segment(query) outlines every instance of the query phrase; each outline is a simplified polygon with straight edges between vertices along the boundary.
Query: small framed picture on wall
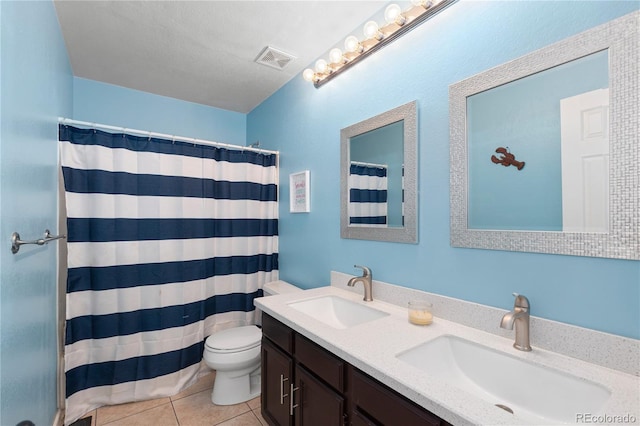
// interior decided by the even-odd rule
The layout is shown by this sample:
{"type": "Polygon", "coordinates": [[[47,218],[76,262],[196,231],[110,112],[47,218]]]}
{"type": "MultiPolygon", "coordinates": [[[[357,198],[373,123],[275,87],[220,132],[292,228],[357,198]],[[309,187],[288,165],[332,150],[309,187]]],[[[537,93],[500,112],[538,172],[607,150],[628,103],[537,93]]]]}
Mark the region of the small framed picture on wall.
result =
{"type": "Polygon", "coordinates": [[[310,203],[309,170],[290,174],[290,213],[303,213],[310,212],[310,203]]]}

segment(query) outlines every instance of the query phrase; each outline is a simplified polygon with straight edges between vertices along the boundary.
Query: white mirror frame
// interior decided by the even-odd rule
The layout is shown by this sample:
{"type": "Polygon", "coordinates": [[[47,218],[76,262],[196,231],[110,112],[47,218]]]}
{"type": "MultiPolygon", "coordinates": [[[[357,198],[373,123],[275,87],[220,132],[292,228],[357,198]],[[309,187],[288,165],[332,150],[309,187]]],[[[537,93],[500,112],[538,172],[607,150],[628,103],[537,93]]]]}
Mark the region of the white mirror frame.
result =
{"type": "Polygon", "coordinates": [[[640,260],[640,128],[639,123],[640,63],[639,58],[640,12],[634,12],[474,76],[450,86],[450,176],[451,246],[459,247],[640,260]],[[608,233],[585,233],[546,231],[481,230],[468,228],[468,172],[466,110],[467,97],[602,50],[609,51],[610,125],[610,209],[608,233]]]}
{"type": "Polygon", "coordinates": [[[417,101],[413,101],[355,124],[341,130],[341,238],[408,243],[418,243],[417,222],[418,197],[417,184],[418,180],[417,153],[417,101]],[[403,159],[404,163],[404,227],[375,227],[349,226],[348,210],[349,198],[348,180],[350,156],[350,138],[399,121],[404,121],[403,159]]]}

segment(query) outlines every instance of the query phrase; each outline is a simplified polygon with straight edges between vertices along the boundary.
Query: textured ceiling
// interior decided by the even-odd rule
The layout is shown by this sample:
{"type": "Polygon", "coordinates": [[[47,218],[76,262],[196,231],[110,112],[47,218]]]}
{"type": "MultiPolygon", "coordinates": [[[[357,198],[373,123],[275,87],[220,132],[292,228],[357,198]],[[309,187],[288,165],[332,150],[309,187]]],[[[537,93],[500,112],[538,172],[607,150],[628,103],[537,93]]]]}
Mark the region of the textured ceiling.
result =
{"type": "Polygon", "coordinates": [[[75,76],[243,113],[247,113],[293,78],[301,78],[302,71],[352,32],[358,36],[363,23],[386,5],[387,1],[94,1],[54,0],[55,6],[72,67],[75,76]],[[296,57],[280,71],[254,62],[265,46],[271,46],[296,57]]]}

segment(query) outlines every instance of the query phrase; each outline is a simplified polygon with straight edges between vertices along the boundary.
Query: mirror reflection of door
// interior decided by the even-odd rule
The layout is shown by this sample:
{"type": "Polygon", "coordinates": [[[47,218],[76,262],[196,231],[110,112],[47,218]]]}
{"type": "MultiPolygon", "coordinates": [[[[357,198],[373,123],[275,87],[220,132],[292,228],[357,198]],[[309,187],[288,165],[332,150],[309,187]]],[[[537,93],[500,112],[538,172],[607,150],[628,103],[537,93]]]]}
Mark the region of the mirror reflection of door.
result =
{"type": "Polygon", "coordinates": [[[561,100],[561,137],[563,220],[563,232],[608,232],[609,190],[609,138],[608,121],[609,89],[600,89],[561,100]]]}

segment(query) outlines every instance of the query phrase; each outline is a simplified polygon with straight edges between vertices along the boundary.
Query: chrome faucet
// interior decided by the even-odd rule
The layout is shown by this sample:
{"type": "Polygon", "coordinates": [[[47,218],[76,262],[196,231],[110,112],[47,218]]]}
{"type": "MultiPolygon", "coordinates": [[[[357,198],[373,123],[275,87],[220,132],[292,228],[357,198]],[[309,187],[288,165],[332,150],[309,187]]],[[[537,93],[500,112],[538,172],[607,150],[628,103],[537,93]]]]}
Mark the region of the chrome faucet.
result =
{"type": "Polygon", "coordinates": [[[364,296],[363,301],[373,301],[372,296],[372,275],[371,270],[367,267],[356,265],[353,267],[362,269],[363,273],[362,277],[354,277],[349,280],[347,284],[349,287],[353,287],[357,282],[362,282],[364,289],[364,296]]]}
{"type": "Polygon", "coordinates": [[[515,299],[513,311],[507,313],[502,317],[500,325],[501,328],[512,330],[515,322],[515,340],[513,347],[522,351],[531,351],[532,349],[530,345],[529,335],[530,313],[529,314],[530,305],[528,300],[525,296],[514,293],[515,299]]]}

